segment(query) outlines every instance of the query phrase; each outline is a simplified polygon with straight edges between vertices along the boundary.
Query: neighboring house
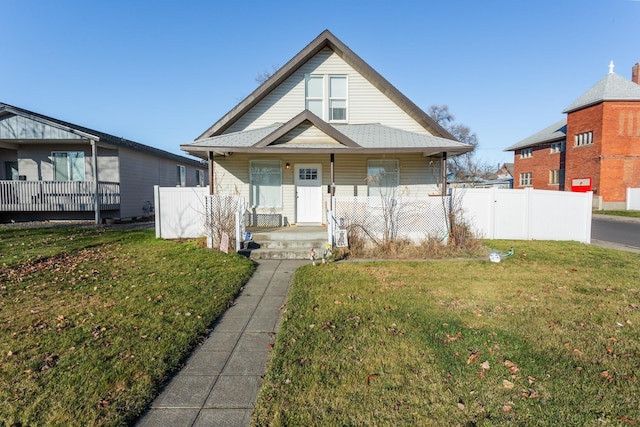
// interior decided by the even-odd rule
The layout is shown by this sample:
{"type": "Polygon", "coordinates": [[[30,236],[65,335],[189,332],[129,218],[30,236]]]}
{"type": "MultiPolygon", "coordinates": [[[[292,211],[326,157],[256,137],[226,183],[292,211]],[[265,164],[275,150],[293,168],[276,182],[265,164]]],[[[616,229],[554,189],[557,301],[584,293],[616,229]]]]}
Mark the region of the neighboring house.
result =
{"type": "Polygon", "coordinates": [[[538,189],[574,191],[594,191],[594,207],[601,209],[626,209],[626,188],[640,188],[640,66],[639,62],[633,68],[631,81],[613,73],[613,63],[607,75],[565,109],[566,118],[509,147],[504,151],[514,151],[514,188],[532,187],[538,189]]]}
{"type": "Polygon", "coordinates": [[[394,87],[331,33],[324,31],[285,65],[193,142],[180,146],[187,153],[209,160],[210,168],[211,191],[221,194],[238,194],[245,197],[254,218],[271,217],[280,225],[326,224],[326,209],[332,196],[418,196],[439,195],[445,192],[443,163],[447,157],[473,150],[471,146],[461,143],[394,87]]]}
{"type": "Polygon", "coordinates": [[[73,219],[95,219],[98,223],[101,219],[112,218],[122,219],[148,216],[153,213],[153,186],[204,186],[207,182],[207,167],[204,163],[138,143],[52,118],[0,102],[0,222],[30,220],[73,219]]]}

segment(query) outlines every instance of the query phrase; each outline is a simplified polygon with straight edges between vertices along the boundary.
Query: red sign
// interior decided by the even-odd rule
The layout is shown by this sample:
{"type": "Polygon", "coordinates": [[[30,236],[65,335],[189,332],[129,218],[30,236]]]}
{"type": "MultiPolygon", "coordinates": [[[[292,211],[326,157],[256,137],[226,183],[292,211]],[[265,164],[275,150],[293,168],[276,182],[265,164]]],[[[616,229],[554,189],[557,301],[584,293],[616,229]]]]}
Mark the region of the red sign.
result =
{"type": "Polygon", "coordinates": [[[572,179],[571,186],[571,191],[574,192],[585,192],[592,191],[592,181],[591,177],[588,177],[584,178],[576,178],[572,179]]]}

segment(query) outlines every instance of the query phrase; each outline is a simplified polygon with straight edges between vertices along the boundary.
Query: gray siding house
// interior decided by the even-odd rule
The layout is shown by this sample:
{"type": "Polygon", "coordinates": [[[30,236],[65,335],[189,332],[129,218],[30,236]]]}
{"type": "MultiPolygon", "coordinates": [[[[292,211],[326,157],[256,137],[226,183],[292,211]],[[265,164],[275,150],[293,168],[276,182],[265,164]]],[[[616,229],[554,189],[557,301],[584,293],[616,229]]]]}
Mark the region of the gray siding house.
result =
{"type": "Polygon", "coordinates": [[[324,31],[246,98],[192,142],[180,146],[187,153],[209,160],[210,190],[215,193],[243,196],[248,202],[252,217],[277,216],[281,225],[314,225],[327,223],[326,210],[333,196],[357,196],[378,197],[384,194],[418,197],[444,194],[446,183],[443,166],[447,158],[472,150],[471,146],[461,143],[379,74],[329,31],[324,31]]]}
{"type": "Polygon", "coordinates": [[[132,141],[42,115],[0,102],[0,222],[34,220],[77,219],[93,219],[97,222],[110,218],[126,219],[148,216],[153,213],[153,185],[168,186],[207,186],[207,166],[203,162],[174,154],[132,141]]]}

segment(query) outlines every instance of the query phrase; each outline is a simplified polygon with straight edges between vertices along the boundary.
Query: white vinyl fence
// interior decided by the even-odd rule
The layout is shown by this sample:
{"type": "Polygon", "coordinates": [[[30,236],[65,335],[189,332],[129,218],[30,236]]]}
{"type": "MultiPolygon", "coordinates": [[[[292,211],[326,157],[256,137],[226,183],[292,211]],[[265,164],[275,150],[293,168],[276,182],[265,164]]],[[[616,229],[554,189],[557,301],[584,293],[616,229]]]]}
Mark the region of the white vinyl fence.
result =
{"type": "Polygon", "coordinates": [[[154,203],[155,209],[155,219],[156,237],[166,239],[192,238],[203,237],[205,234],[205,199],[209,192],[209,187],[164,187],[154,186],[155,199],[154,203]]]}
{"type": "Polygon", "coordinates": [[[464,218],[471,222],[473,230],[482,237],[489,239],[543,240],[571,240],[586,243],[591,242],[592,192],[580,193],[526,189],[522,190],[513,190],[490,188],[488,189],[456,189],[453,194],[453,203],[459,203],[464,212],[464,218]]]}
{"type": "Polygon", "coordinates": [[[627,188],[626,200],[627,206],[627,210],[640,210],[640,188],[627,188]]]}

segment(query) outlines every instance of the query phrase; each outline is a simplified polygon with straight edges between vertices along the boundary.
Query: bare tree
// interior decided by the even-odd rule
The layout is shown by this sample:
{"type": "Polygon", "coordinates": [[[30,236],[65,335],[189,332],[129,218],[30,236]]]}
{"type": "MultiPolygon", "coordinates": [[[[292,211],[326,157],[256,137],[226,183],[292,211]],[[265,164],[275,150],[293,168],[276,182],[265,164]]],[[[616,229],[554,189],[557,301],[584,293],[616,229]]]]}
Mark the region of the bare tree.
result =
{"type": "Polygon", "coordinates": [[[267,81],[280,67],[278,64],[272,64],[271,66],[271,70],[265,69],[261,72],[255,77],[255,81],[260,85],[267,81]]]}
{"type": "Polygon", "coordinates": [[[428,111],[429,116],[432,118],[453,135],[458,141],[473,146],[473,150],[464,154],[450,158],[447,165],[449,172],[452,172],[457,179],[471,182],[485,178],[494,171],[493,166],[487,164],[477,159],[475,153],[479,143],[477,135],[467,126],[459,123],[455,123],[455,117],[449,110],[448,105],[431,105],[428,111]]]}

